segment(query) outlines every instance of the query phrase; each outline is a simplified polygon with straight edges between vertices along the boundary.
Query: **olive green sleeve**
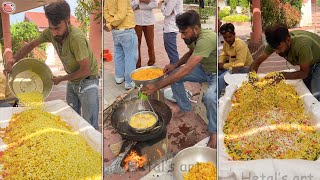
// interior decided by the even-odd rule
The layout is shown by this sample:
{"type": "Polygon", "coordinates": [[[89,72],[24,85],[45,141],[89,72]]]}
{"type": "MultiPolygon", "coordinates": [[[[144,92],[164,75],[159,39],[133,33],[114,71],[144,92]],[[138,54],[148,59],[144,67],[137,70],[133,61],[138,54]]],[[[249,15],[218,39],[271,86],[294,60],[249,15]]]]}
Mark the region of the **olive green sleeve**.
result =
{"type": "Polygon", "coordinates": [[[266,54],[271,55],[275,50],[269,45],[267,45],[264,51],[266,54]]]}
{"type": "Polygon", "coordinates": [[[49,42],[51,42],[52,36],[51,32],[49,28],[47,28],[38,36],[37,41],[38,39],[40,43],[49,42]]]}
{"type": "Polygon", "coordinates": [[[198,40],[195,48],[192,55],[199,56],[207,58],[212,52],[212,51],[216,50],[216,46],[214,41],[211,41],[211,39],[207,39],[203,38],[198,40]]]}

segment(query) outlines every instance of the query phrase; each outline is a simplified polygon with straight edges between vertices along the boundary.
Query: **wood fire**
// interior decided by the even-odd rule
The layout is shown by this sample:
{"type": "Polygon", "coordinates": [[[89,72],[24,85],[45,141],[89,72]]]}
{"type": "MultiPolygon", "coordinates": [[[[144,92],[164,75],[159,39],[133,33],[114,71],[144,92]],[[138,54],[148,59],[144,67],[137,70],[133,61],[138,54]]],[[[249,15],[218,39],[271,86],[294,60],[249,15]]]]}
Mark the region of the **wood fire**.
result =
{"type": "Polygon", "coordinates": [[[129,170],[130,172],[134,171],[140,167],[140,168],[143,167],[147,159],[143,156],[139,156],[135,150],[132,150],[129,154],[125,159],[124,162],[124,166],[123,168],[127,171],[129,170]]]}

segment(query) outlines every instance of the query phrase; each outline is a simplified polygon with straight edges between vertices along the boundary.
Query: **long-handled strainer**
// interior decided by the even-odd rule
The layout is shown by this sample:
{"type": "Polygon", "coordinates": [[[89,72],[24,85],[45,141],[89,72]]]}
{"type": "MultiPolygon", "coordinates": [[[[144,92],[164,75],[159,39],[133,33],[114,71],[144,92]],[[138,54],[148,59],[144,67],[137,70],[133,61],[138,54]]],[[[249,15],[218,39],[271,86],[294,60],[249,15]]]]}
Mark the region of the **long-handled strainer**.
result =
{"type": "MultiPolygon", "coordinates": [[[[143,85],[155,83],[161,80],[164,76],[164,75],[161,76],[153,79],[145,80],[137,80],[133,78],[133,75],[139,71],[141,70],[150,69],[161,69],[162,71],[162,68],[154,66],[145,66],[147,67],[142,67],[137,69],[132,72],[131,72],[130,76],[132,80],[135,84],[138,90],[138,94],[139,100],[135,102],[134,108],[132,110],[130,118],[128,122],[130,127],[136,132],[141,133],[143,133],[148,132],[157,128],[158,127],[155,127],[158,121],[158,116],[155,112],[149,100],[149,97],[141,92],[141,89],[143,85]],[[140,114],[146,114],[151,115],[156,119],[155,123],[154,123],[148,127],[144,128],[135,128],[130,125],[132,118],[133,117],[140,114]],[[144,101],[145,102],[147,102],[150,109],[146,109],[144,101]],[[138,112],[134,113],[137,108],[138,110],[138,112]]],[[[159,92],[157,92],[158,94],[159,97],[159,92]]]]}
{"type": "MultiPolygon", "coordinates": [[[[139,86],[138,87],[138,92],[139,100],[135,102],[134,108],[132,110],[130,118],[128,122],[129,125],[135,132],[140,133],[144,133],[153,130],[156,125],[158,121],[158,116],[155,112],[149,100],[147,95],[145,95],[141,92],[142,84],[139,86]],[[132,122],[134,116],[140,116],[138,115],[146,116],[150,115],[154,117],[152,118],[155,118],[155,121],[150,124],[149,126],[141,128],[133,127],[131,123],[131,120],[132,122]],[[146,109],[144,105],[144,102],[147,102],[150,108],[151,109],[146,109]],[[135,110],[138,109],[138,112],[134,113],[134,109],[135,110]]],[[[144,122],[148,124],[150,122],[144,122]]]]}

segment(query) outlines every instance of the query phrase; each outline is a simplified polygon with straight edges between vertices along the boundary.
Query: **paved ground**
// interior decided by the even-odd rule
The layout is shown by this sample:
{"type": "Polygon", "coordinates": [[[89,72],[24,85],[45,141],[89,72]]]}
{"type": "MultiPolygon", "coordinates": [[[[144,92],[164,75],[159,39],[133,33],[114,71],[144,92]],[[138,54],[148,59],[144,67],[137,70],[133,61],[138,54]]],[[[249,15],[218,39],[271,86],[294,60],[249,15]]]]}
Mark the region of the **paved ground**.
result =
{"type": "MultiPolygon", "coordinates": [[[[196,114],[192,113],[189,117],[179,118],[172,118],[168,127],[169,151],[175,153],[187,147],[192,146],[203,139],[208,136],[207,126],[203,120],[196,114]]],[[[114,62],[104,62],[104,100],[105,108],[112,104],[116,97],[126,92],[124,89],[124,84],[116,85],[114,81],[114,62]]],[[[162,28],[163,23],[161,14],[159,10],[155,10],[157,21],[155,28],[155,38],[156,66],[163,67],[167,64],[169,64],[169,60],[165,51],[163,43],[162,28]]],[[[104,162],[106,165],[111,163],[115,157],[110,148],[123,140],[113,127],[105,125],[104,132],[104,162]]],[[[149,171],[147,170],[134,173],[127,173],[121,176],[116,175],[105,177],[105,179],[115,179],[119,178],[124,179],[137,179],[143,176],[149,171]]],[[[104,49],[109,49],[113,53],[113,42],[111,33],[105,33],[104,42],[104,49]]],[[[188,51],[188,50],[183,40],[182,40],[178,34],[177,43],[179,54],[181,56],[188,51]]],[[[147,47],[144,38],[142,41],[142,65],[145,66],[148,60],[147,47]]],[[[186,83],[186,87],[193,92],[200,92],[200,85],[197,83],[186,83]]],[[[177,105],[168,101],[164,101],[171,107],[173,113],[178,111],[177,105]]],[[[204,28],[208,27],[213,28],[213,17],[208,23],[203,26],[204,28]]],[[[193,100],[198,100],[197,95],[193,100]]],[[[194,102],[192,106],[196,106],[194,102]]]]}

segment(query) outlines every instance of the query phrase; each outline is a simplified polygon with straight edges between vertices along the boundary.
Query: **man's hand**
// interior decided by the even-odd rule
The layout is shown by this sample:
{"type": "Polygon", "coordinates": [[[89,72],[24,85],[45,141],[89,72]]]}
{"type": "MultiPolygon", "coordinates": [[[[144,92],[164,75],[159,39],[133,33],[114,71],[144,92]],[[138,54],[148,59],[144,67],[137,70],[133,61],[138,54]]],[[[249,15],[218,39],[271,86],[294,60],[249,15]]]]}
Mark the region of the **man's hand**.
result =
{"type": "Polygon", "coordinates": [[[157,85],[151,84],[146,84],[148,85],[144,85],[141,89],[141,92],[146,95],[149,95],[157,91],[159,89],[155,86],[157,85]]]}
{"type": "Polygon", "coordinates": [[[64,80],[64,76],[53,76],[52,80],[54,83],[54,85],[58,85],[60,82],[64,80]]]}
{"type": "Polygon", "coordinates": [[[170,15],[173,15],[175,13],[174,8],[172,12],[170,15]]]}
{"type": "Polygon", "coordinates": [[[287,72],[271,72],[273,73],[268,73],[264,78],[264,79],[269,80],[271,84],[276,84],[280,82],[280,81],[285,79],[285,73],[287,72]]]}
{"type": "Polygon", "coordinates": [[[217,147],[217,134],[215,133],[210,133],[210,137],[208,142],[207,145],[209,147],[216,149],[217,147]]]}
{"type": "Polygon", "coordinates": [[[218,68],[219,70],[223,70],[224,69],[223,65],[225,64],[223,63],[218,63],[218,68]]]}
{"type": "Polygon", "coordinates": [[[104,27],[103,27],[106,32],[110,32],[112,29],[112,25],[111,28],[108,28],[108,27],[105,23],[104,27]]]}
{"type": "Polygon", "coordinates": [[[105,30],[108,32],[110,32],[112,30],[110,29],[106,26],[105,30]]]}
{"type": "Polygon", "coordinates": [[[170,65],[166,65],[163,71],[166,75],[167,74],[171,72],[177,68],[178,67],[174,64],[168,64],[170,65]]]}
{"type": "Polygon", "coordinates": [[[253,61],[250,67],[249,71],[253,71],[258,72],[258,71],[260,64],[261,64],[270,56],[264,52],[258,57],[258,58],[253,61]]]}
{"type": "Polygon", "coordinates": [[[241,72],[239,71],[245,67],[243,66],[235,66],[233,67],[232,68],[232,72],[233,74],[237,73],[241,72]]]}
{"type": "Polygon", "coordinates": [[[8,73],[11,73],[13,65],[15,64],[15,60],[14,59],[10,59],[6,64],[6,66],[4,70],[3,69],[3,73],[6,77],[8,73]]]}

